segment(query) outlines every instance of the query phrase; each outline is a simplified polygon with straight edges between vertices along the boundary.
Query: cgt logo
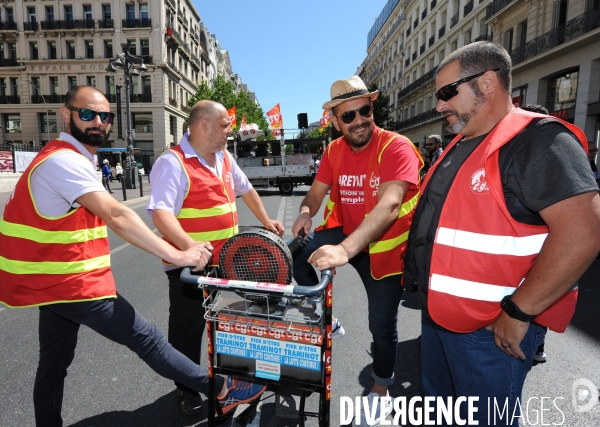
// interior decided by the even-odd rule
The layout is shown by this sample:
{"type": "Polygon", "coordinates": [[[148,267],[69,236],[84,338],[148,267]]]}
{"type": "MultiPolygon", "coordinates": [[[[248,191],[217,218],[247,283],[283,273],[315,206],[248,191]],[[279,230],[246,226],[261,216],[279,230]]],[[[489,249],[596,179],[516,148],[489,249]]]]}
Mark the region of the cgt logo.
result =
{"type": "Polygon", "coordinates": [[[229,183],[230,182],[233,180],[233,177],[231,172],[227,172],[224,177],[225,182],[229,183]]]}
{"type": "Polygon", "coordinates": [[[481,168],[474,173],[471,177],[469,185],[471,190],[476,194],[481,195],[489,193],[489,188],[487,184],[486,179],[485,169],[481,168]]]}
{"type": "Polygon", "coordinates": [[[582,413],[591,411],[599,402],[599,394],[598,387],[590,381],[584,378],[575,380],[572,386],[572,405],[575,411],[582,413]]]}

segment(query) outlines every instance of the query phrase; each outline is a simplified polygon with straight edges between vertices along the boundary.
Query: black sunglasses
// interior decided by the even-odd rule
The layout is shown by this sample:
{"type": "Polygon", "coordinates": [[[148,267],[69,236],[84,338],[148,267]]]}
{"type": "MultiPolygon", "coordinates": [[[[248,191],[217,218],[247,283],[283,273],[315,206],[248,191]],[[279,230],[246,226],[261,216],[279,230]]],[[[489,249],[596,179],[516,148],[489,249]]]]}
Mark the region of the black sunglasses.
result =
{"type": "Polygon", "coordinates": [[[496,69],[486,70],[474,75],[463,78],[453,83],[443,86],[435,93],[436,99],[446,102],[458,94],[457,88],[462,84],[469,81],[479,77],[486,73],[488,71],[493,71],[495,72],[501,70],[497,67],[496,69]]]}
{"type": "Polygon", "coordinates": [[[357,111],[362,117],[368,118],[372,116],[372,109],[371,105],[366,105],[356,110],[347,111],[339,117],[345,124],[351,124],[355,120],[357,111]]]}
{"type": "Polygon", "coordinates": [[[112,124],[116,113],[108,112],[97,112],[93,110],[84,108],[80,108],[69,106],[65,107],[71,111],[78,111],[79,117],[82,121],[91,121],[98,115],[103,123],[108,124],[112,124]]]}

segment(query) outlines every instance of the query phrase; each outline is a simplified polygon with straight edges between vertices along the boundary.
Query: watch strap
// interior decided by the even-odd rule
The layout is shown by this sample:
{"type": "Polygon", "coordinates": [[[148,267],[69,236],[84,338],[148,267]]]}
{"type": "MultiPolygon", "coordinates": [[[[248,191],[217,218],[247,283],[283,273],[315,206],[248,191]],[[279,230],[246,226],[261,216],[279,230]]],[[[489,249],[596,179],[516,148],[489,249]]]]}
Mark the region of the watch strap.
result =
{"type": "Polygon", "coordinates": [[[537,316],[528,314],[522,311],[515,302],[511,298],[509,294],[502,299],[501,304],[501,308],[512,318],[519,320],[523,322],[530,322],[537,316]]]}

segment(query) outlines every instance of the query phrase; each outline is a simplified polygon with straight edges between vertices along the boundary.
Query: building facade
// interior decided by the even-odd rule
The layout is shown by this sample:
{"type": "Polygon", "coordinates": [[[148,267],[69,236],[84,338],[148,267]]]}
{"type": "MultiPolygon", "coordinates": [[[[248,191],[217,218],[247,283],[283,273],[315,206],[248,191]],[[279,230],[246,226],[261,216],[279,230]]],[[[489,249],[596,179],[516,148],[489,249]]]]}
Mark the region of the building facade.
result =
{"type": "MultiPolygon", "coordinates": [[[[125,90],[123,70],[112,74],[105,70],[111,58],[122,52],[127,42],[131,53],[143,57],[148,71],[132,79],[131,101],[132,127],[135,132],[134,146],[140,148],[146,169],[164,149],[178,142],[184,131],[188,113],[187,102],[201,82],[209,79],[210,66],[208,32],[200,22],[200,16],[190,0],[125,1],[85,0],[81,2],[50,0],[3,0],[0,6],[0,122],[2,126],[0,144],[6,143],[37,147],[42,146],[50,139],[57,137],[64,127],[59,115],[59,108],[64,102],[64,95],[72,86],[87,84],[95,87],[104,93],[110,103],[112,111],[116,112],[117,88],[121,85],[122,121],[123,137],[126,137],[125,90]]],[[[115,120],[107,147],[124,147],[127,143],[118,137],[118,124],[115,120]]]]}
{"type": "Polygon", "coordinates": [[[447,121],[435,111],[435,71],[440,62],[451,52],[467,44],[481,40],[490,40],[502,44],[511,55],[513,66],[513,101],[516,106],[530,103],[544,105],[552,114],[577,125],[585,131],[589,141],[598,142],[600,129],[600,0],[594,0],[452,0],[448,1],[430,0],[389,0],[368,36],[368,56],[358,70],[367,83],[376,82],[383,92],[390,97],[397,129],[423,148],[427,135],[441,134],[446,143],[454,136],[446,131],[447,121]]]}

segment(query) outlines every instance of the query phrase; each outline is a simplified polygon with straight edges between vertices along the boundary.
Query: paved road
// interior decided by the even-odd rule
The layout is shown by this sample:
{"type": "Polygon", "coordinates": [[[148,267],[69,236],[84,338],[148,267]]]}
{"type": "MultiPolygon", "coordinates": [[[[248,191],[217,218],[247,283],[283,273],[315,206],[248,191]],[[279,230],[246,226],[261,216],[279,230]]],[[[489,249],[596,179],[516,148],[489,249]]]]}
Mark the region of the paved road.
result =
{"type": "MultiPolygon", "coordinates": [[[[82,327],[75,358],[66,381],[63,415],[66,426],[89,427],[207,426],[203,417],[191,418],[180,415],[176,407],[177,398],[172,383],[158,376],[139,360],[136,355],[82,327]]],[[[600,426],[600,404],[587,413],[576,413],[571,402],[572,386],[575,380],[584,378],[600,386],[600,329],[598,323],[600,264],[598,260],[586,274],[580,284],[580,302],[573,324],[564,335],[549,333],[546,344],[549,362],[533,369],[526,383],[523,406],[528,417],[522,425],[600,426]]],[[[37,360],[37,309],[0,309],[0,427],[30,426],[34,425],[31,395],[37,360]]],[[[370,388],[370,335],[366,324],[365,295],[358,277],[351,267],[340,268],[334,282],[334,312],[342,321],[347,332],[344,338],[334,342],[332,426],[339,425],[339,396],[361,396],[370,388]]],[[[112,262],[119,291],[146,317],[166,331],[168,302],[165,276],[160,272],[160,260],[128,245],[110,231],[112,262]]],[[[422,392],[419,374],[420,335],[418,302],[413,295],[406,295],[399,310],[399,349],[395,372],[397,381],[391,390],[391,396],[419,396],[422,392]]],[[[292,196],[282,197],[274,190],[260,190],[269,215],[281,219],[289,231],[306,188],[299,188],[292,196]]],[[[297,418],[274,418],[276,407],[271,399],[264,402],[251,425],[272,427],[299,426],[297,418]]],[[[259,225],[241,200],[237,205],[242,225],[259,225]]],[[[144,203],[131,205],[151,225],[144,211],[144,203]]],[[[315,408],[315,401],[312,395],[308,406],[315,408]]],[[[310,418],[307,426],[317,425],[310,418]]]]}

